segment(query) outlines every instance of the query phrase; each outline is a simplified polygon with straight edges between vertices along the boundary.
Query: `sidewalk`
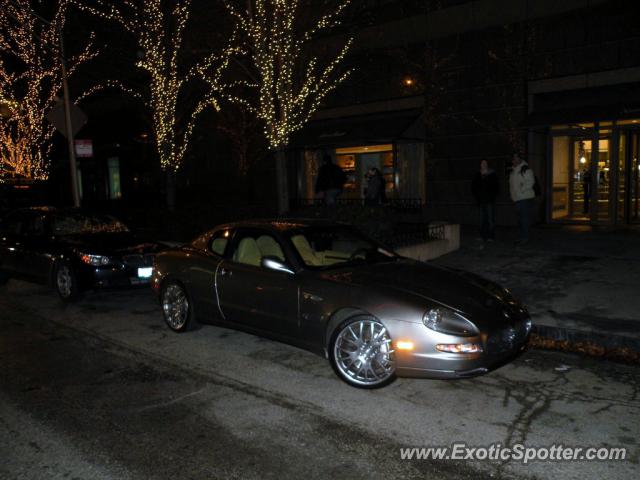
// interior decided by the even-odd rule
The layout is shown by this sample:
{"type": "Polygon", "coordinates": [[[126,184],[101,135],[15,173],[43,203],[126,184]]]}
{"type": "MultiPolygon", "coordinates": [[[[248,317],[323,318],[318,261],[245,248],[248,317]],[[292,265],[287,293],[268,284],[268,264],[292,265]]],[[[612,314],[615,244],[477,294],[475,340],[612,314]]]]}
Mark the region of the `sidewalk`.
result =
{"type": "Polygon", "coordinates": [[[640,353],[640,231],[595,231],[588,227],[566,226],[540,226],[532,231],[532,240],[525,246],[514,245],[515,230],[505,229],[497,231],[497,241],[485,243],[477,239],[477,230],[470,227],[463,227],[460,250],[438,258],[435,263],[467,270],[479,274],[508,288],[527,305],[534,321],[533,332],[544,338],[562,342],[587,343],[606,350],[630,349],[640,353]]]}

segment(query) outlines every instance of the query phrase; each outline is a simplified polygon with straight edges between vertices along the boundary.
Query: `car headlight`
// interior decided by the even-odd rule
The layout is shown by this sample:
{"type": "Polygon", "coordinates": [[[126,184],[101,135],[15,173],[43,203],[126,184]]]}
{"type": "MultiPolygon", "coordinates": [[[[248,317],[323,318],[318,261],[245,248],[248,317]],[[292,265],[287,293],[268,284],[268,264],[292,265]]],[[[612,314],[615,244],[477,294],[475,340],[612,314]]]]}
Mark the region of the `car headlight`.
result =
{"type": "Polygon", "coordinates": [[[458,336],[474,336],[479,334],[479,331],[474,324],[458,313],[446,308],[439,307],[428,310],[423,317],[423,323],[426,327],[438,332],[458,336]]]}
{"type": "Polygon", "coordinates": [[[92,266],[103,266],[109,264],[111,260],[110,257],[106,256],[96,255],[84,254],[80,253],[80,259],[85,263],[92,266]]]}

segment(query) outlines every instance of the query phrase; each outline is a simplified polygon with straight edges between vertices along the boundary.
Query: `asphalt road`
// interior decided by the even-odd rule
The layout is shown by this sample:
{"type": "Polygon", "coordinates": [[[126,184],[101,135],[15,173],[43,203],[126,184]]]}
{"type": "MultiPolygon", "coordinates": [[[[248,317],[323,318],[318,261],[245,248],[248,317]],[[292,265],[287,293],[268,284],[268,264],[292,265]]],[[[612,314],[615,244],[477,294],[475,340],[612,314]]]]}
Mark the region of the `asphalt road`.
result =
{"type": "Polygon", "coordinates": [[[64,305],[45,288],[13,280],[0,291],[0,479],[76,478],[80,479],[175,478],[453,478],[638,478],[640,455],[640,377],[638,368],[559,353],[530,351],[512,363],[483,377],[454,381],[400,379],[385,389],[370,391],[355,390],[338,380],[324,359],[299,349],[231,330],[206,325],[187,334],[175,335],[164,326],[157,303],[148,290],[90,293],[75,305],[64,305]],[[492,444],[539,446],[555,444],[588,447],[627,447],[626,461],[555,462],[400,460],[400,447],[447,446],[456,441],[480,447],[492,444]]]}

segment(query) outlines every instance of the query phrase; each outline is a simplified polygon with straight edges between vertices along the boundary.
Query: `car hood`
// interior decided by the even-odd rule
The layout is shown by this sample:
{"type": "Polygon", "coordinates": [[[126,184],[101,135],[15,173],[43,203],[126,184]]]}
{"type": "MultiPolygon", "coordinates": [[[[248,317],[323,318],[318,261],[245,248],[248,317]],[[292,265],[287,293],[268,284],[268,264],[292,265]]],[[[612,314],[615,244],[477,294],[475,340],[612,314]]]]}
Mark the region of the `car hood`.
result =
{"type": "Polygon", "coordinates": [[[386,292],[398,291],[424,299],[426,304],[437,304],[457,311],[481,327],[489,321],[493,324],[497,321],[507,324],[513,319],[528,316],[526,310],[507,290],[492,282],[474,274],[416,261],[403,259],[395,262],[386,262],[367,265],[358,265],[338,271],[330,275],[335,281],[346,281],[366,287],[377,287],[386,292]]]}
{"type": "Polygon", "coordinates": [[[132,253],[153,253],[161,250],[161,245],[156,242],[145,241],[128,232],[123,232],[119,233],[102,233],[71,235],[62,237],[59,240],[68,246],[84,253],[106,255],[112,255],[132,253]]]}

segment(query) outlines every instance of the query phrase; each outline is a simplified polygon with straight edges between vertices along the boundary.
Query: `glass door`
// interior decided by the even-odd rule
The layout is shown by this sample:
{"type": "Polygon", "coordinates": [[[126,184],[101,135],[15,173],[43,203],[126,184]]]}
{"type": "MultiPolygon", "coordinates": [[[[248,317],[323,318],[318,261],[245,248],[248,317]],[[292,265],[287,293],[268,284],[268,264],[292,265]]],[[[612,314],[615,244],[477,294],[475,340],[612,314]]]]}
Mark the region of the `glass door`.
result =
{"type": "Polygon", "coordinates": [[[609,137],[603,138],[601,133],[598,143],[597,155],[593,152],[594,159],[597,158],[597,163],[596,168],[597,174],[596,181],[597,185],[594,201],[597,201],[596,217],[595,219],[597,223],[608,223],[611,219],[611,213],[612,197],[616,193],[612,186],[611,165],[611,154],[610,150],[611,140],[609,137]]]}
{"type": "Polygon", "coordinates": [[[629,187],[629,218],[631,222],[640,222],[640,159],[640,133],[634,132],[631,138],[631,147],[629,151],[630,170],[628,179],[629,187]]]}
{"type": "Polygon", "coordinates": [[[620,161],[620,181],[619,183],[620,187],[618,210],[618,218],[625,223],[640,223],[640,164],[638,161],[638,154],[640,150],[640,132],[637,130],[624,130],[620,132],[620,145],[619,149],[620,161]]]}

